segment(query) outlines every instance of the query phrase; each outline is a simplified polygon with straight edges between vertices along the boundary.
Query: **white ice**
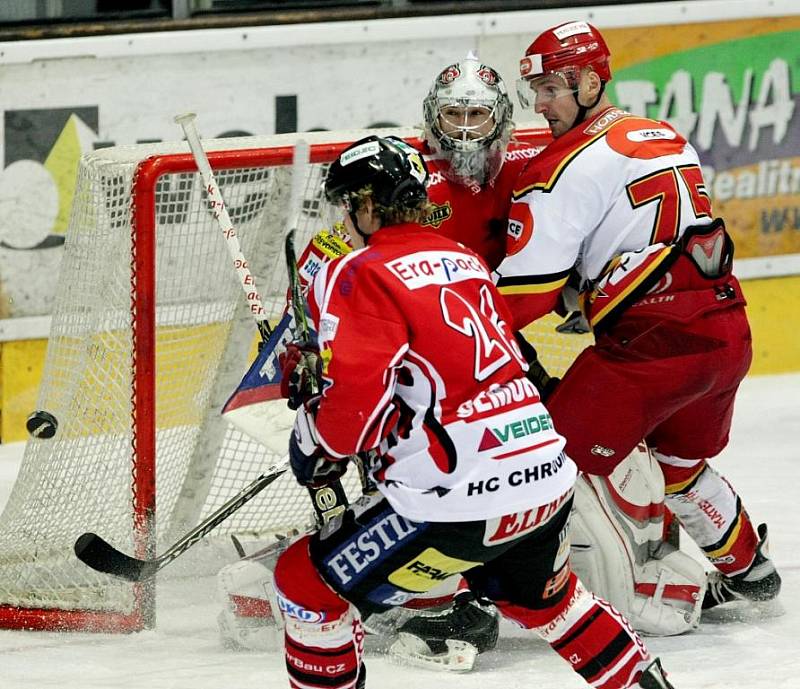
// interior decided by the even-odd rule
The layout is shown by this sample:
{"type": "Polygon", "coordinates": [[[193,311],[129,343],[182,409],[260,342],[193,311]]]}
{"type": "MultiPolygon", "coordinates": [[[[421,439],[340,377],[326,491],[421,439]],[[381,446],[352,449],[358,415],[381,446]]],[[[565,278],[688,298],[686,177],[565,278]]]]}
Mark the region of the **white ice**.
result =
{"type": "MultiPolygon", "coordinates": [[[[679,637],[646,639],[652,653],[660,656],[676,689],[800,689],[800,508],[798,504],[800,476],[800,374],[747,378],[738,399],[730,446],[713,464],[737,487],[753,520],[769,522],[772,553],[783,577],[782,616],[769,618],[737,612],[705,616],[698,632],[679,637]]],[[[213,577],[166,579],[158,584],[159,614],[157,630],[121,636],[8,631],[0,631],[0,689],[268,689],[288,687],[282,656],[277,653],[236,652],[223,649],[217,637],[213,577]]],[[[532,634],[503,624],[497,649],[479,657],[475,671],[461,676],[399,666],[374,651],[368,654],[368,686],[377,689],[571,689],[586,686],[554,652],[532,634]]],[[[4,445],[0,447],[0,504],[4,503],[14,479],[23,446],[4,445]]]]}

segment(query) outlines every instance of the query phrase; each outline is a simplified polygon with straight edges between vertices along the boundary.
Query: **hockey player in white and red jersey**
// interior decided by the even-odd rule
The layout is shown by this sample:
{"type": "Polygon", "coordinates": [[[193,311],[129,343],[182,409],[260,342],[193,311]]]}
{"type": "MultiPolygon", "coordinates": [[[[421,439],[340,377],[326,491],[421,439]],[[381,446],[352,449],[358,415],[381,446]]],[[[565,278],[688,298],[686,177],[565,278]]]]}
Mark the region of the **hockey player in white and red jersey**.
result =
{"type": "MultiPolygon", "coordinates": [[[[624,611],[637,630],[656,635],[680,634],[697,627],[706,577],[700,564],[663,541],[664,509],[662,473],[645,448],[635,449],[610,477],[596,480],[583,477],[579,480],[572,523],[574,568],[593,590],[624,611]]],[[[491,68],[470,57],[446,68],[437,76],[424,103],[426,158],[432,176],[427,189],[436,209],[421,223],[471,248],[494,269],[505,254],[505,226],[517,177],[540,150],[507,144],[512,108],[501,77],[491,68]],[[496,229],[503,224],[503,239],[496,229]],[[501,151],[507,150],[502,166],[501,151]]],[[[447,640],[468,641],[480,652],[493,648],[497,635],[496,613],[491,606],[481,606],[463,589],[452,608],[436,615],[425,611],[399,624],[399,638],[390,648],[393,655],[430,667],[464,670],[464,665],[452,666],[447,640]]],[[[518,335],[517,339],[529,364],[529,378],[549,393],[554,383],[536,360],[535,350],[518,335]]]]}
{"type": "Polygon", "coordinates": [[[398,139],[367,137],[345,150],[326,175],[326,196],[346,211],[348,230],[359,234],[367,246],[321,268],[308,303],[318,330],[323,392],[299,409],[289,447],[291,467],[300,484],[324,484],[345,471],[348,457],[372,449],[378,454],[370,473],[380,493],[362,498],[318,531],[293,543],[278,559],[274,576],[277,600],[285,621],[286,663],[291,687],[345,689],[365,686],[361,615],[398,605],[433,586],[442,578],[462,572],[474,589],[493,600],[504,615],[537,632],[591,685],[598,688],[670,688],[659,665],[621,614],[585,590],[569,566],[568,523],[576,470],[533,384],[525,376],[526,366],[507,323],[509,315],[482,260],[465,248],[419,226],[427,208],[426,169],[419,153],[398,139]]]}
{"type": "Polygon", "coordinates": [[[751,362],[751,340],[741,288],[731,272],[733,245],[722,220],[714,217],[697,154],[689,142],[668,124],[635,116],[613,106],[603,90],[611,77],[608,47],[597,29],[585,22],[569,22],[544,31],[529,47],[520,64],[519,98],[546,118],[555,140],[540,153],[518,181],[508,223],[508,255],[497,271],[497,285],[512,310],[516,329],[564,305],[565,287],[576,286],[580,306],[597,339],[571,366],[547,403],[558,429],[568,440],[567,451],[584,473],[607,475],[644,436],[664,472],[667,505],[717,570],[710,578],[703,608],[735,600],[766,601],[778,595],[781,580],[766,552],[766,525],[755,529],[734,488],[707,463],[727,445],[735,393],[751,362]]]}

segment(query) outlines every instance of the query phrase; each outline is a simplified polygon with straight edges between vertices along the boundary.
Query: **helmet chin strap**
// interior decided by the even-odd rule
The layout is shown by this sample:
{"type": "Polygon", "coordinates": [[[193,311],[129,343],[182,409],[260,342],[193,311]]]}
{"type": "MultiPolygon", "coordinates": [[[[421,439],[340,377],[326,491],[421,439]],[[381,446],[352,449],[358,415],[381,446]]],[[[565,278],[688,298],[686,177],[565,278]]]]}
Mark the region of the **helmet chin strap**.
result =
{"type": "Polygon", "coordinates": [[[594,102],[586,106],[582,105],[578,99],[579,91],[579,85],[572,89],[572,93],[575,101],[578,107],[578,111],[570,128],[570,130],[585,120],[587,113],[599,103],[603,95],[605,88],[605,82],[601,80],[601,85],[594,102]]]}
{"type": "Polygon", "coordinates": [[[349,216],[352,224],[354,228],[357,233],[362,239],[365,245],[367,244],[370,236],[366,234],[360,229],[355,210],[349,211],[349,216]]]}

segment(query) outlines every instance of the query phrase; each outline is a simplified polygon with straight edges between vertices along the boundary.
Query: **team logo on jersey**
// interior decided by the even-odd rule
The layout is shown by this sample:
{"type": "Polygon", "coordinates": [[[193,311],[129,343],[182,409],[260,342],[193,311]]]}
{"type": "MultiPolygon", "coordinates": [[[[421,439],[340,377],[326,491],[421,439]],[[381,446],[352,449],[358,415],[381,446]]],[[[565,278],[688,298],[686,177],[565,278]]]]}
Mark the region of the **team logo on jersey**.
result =
{"type": "Polygon", "coordinates": [[[457,64],[453,64],[448,67],[440,74],[439,78],[439,82],[443,85],[448,85],[454,82],[461,74],[457,64]]]}
{"type": "Polygon", "coordinates": [[[448,219],[452,216],[452,208],[451,203],[448,201],[443,205],[433,204],[433,210],[425,217],[421,223],[424,226],[431,226],[437,229],[448,219]]]}
{"type": "Polygon", "coordinates": [[[507,256],[511,256],[519,252],[527,245],[531,238],[534,226],[534,220],[529,205],[523,201],[521,202],[513,203],[510,210],[507,227],[506,250],[507,256]]]}
{"type": "Polygon", "coordinates": [[[606,447],[598,444],[593,445],[590,451],[592,454],[604,457],[610,457],[615,454],[615,450],[606,447]]]}

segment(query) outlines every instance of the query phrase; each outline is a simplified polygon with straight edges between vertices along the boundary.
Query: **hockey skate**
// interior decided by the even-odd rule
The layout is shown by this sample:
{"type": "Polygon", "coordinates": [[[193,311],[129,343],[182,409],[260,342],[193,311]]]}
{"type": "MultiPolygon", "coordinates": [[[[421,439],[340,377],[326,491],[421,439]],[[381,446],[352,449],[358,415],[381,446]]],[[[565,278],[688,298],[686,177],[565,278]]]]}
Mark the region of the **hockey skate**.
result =
{"type": "Polygon", "coordinates": [[[758,529],[760,540],[753,563],[747,572],[734,576],[728,577],[717,571],[710,573],[708,579],[708,584],[702,606],[703,610],[707,610],[729,602],[738,601],[745,601],[760,603],[771,601],[777,597],[781,588],[781,579],[773,563],[768,556],[768,532],[766,524],[759,524],[758,529]]]}
{"type": "Polygon", "coordinates": [[[495,608],[481,606],[470,591],[465,591],[455,596],[453,608],[445,612],[433,615],[418,615],[405,622],[398,630],[398,640],[390,647],[390,654],[402,663],[459,672],[471,671],[478,654],[495,647],[499,629],[499,616],[495,608]]]}
{"type": "Polygon", "coordinates": [[[673,685],[667,680],[659,658],[656,658],[645,670],[640,677],[638,686],[642,689],[674,689],[673,685]]]}

